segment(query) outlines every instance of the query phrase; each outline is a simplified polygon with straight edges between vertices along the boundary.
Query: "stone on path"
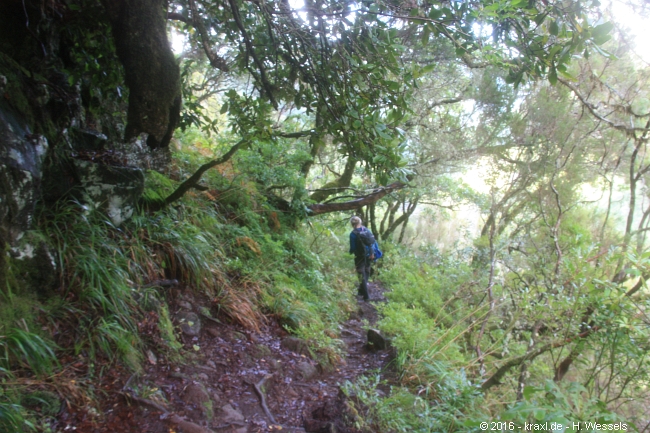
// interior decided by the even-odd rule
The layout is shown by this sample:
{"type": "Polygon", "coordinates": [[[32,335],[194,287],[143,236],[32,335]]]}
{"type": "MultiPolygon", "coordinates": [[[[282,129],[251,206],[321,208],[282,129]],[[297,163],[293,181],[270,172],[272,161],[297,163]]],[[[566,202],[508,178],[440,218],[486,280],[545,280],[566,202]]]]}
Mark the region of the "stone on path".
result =
{"type": "Polygon", "coordinates": [[[223,420],[227,423],[240,423],[245,421],[244,415],[239,411],[233,408],[230,404],[227,404],[220,409],[224,412],[223,420]]]}
{"type": "Polygon", "coordinates": [[[297,368],[300,372],[304,380],[308,380],[312,378],[318,374],[318,369],[308,361],[301,361],[297,366],[297,368]]]}
{"type": "Polygon", "coordinates": [[[381,334],[379,330],[373,329],[368,329],[367,336],[368,344],[372,349],[377,350],[383,350],[387,348],[387,342],[385,338],[381,334]]]}
{"type": "Polygon", "coordinates": [[[181,331],[186,335],[191,336],[197,336],[200,334],[201,326],[200,320],[197,314],[190,312],[181,312],[177,315],[177,319],[180,324],[181,331]]]}

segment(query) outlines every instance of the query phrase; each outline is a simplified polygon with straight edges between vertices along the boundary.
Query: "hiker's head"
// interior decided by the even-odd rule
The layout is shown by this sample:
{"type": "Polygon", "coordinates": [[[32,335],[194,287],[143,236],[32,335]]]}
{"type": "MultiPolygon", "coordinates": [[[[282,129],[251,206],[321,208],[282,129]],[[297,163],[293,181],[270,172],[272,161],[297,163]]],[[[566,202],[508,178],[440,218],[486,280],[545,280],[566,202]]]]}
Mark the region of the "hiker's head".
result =
{"type": "Polygon", "coordinates": [[[361,218],[360,218],[357,216],[353,216],[350,220],[350,225],[351,223],[352,227],[356,228],[361,226],[362,222],[361,218]]]}

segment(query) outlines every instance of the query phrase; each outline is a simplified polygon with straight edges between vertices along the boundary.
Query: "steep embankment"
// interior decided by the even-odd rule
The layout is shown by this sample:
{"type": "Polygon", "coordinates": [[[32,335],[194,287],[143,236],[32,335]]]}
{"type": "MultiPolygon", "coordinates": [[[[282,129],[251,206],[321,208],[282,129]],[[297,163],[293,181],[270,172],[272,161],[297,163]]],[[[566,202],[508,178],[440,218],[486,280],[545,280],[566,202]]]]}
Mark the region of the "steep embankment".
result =
{"type": "MultiPolygon", "coordinates": [[[[357,413],[340,389],[341,385],[369,372],[385,370],[391,358],[390,351],[369,344],[366,324],[373,325],[377,319],[377,311],[371,303],[359,302],[358,309],[340,326],[341,356],[333,365],[325,369],[313,359],[304,341],[291,336],[274,321],[269,321],[256,333],[206,316],[209,299],[202,298],[189,290],[177,289],[171,308],[175,316],[186,322],[182,325],[183,360],[158,360],[151,352],[143,374],[130,374],[123,370],[110,369],[97,389],[101,389],[101,414],[94,415],[72,407],[65,408],[58,418],[58,430],[76,429],[85,432],[162,432],[181,431],[186,433],[283,431],[288,432],[355,432],[354,423],[357,413]]],[[[383,289],[379,284],[370,283],[371,302],[384,302],[383,289]]],[[[158,321],[153,312],[138,325],[145,335],[158,321]]],[[[80,361],[75,367],[78,376],[91,367],[80,361]]]]}

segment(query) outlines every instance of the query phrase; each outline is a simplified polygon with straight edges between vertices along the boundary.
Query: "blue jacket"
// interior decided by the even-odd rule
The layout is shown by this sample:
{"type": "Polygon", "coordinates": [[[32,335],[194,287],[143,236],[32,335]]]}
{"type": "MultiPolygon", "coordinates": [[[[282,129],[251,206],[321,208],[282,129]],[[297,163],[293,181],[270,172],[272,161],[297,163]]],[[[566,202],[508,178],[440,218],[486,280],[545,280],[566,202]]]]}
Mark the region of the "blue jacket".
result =
{"type": "Polygon", "coordinates": [[[350,242],[350,246],[349,253],[357,255],[358,254],[357,247],[357,243],[358,239],[356,234],[353,229],[350,233],[349,238],[350,242]]]}

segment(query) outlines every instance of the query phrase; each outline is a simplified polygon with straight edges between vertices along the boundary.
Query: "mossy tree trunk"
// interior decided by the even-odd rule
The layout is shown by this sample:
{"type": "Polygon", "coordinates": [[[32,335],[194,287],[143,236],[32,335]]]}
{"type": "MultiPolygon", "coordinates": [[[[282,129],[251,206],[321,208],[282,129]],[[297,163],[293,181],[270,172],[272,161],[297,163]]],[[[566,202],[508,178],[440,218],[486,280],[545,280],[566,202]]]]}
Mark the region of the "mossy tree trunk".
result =
{"type": "Polygon", "coordinates": [[[117,53],[124,67],[129,92],[129,104],[125,140],[132,138],[143,132],[150,134],[147,143],[151,148],[166,147],[178,123],[181,103],[180,70],[169,45],[166,29],[166,2],[162,0],[103,0],[112,27],[117,53]]]}

